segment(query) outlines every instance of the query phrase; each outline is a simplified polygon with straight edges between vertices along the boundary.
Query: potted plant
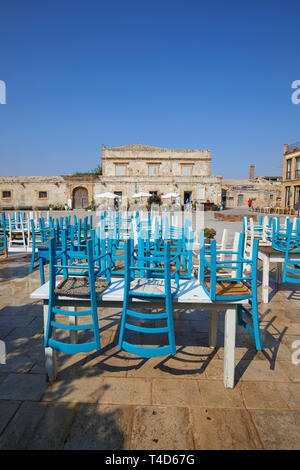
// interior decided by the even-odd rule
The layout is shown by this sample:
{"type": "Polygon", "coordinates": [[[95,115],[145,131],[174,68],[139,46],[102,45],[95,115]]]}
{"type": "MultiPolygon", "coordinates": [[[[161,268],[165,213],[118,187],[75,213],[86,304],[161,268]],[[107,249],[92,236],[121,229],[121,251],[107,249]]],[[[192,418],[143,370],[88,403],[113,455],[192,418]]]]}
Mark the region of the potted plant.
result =
{"type": "Polygon", "coordinates": [[[211,228],[204,228],[204,236],[208,244],[209,243],[210,245],[211,240],[215,237],[216,233],[215,229],[211,228]]]}
{"type": "Polygon", "coordinates": [[[151,204],[156,204],[160,206],[162,205],[162,203],[161,196],[158,194],[152,194],[147,200],[147,210],[150,211],[151,209],[151,204]]]}

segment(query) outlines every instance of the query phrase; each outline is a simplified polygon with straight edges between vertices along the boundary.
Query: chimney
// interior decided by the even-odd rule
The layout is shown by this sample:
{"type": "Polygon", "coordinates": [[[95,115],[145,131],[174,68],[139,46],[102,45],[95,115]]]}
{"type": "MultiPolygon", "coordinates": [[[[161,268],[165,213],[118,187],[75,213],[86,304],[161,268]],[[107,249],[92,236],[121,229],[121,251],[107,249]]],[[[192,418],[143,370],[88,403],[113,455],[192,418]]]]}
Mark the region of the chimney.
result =
{"type": "Polygon", "coordinates": [[[255,166],[254,164],[250,164],[250,174],[249,178],[250,180],[254,180],[254,170],[255,166]]]}

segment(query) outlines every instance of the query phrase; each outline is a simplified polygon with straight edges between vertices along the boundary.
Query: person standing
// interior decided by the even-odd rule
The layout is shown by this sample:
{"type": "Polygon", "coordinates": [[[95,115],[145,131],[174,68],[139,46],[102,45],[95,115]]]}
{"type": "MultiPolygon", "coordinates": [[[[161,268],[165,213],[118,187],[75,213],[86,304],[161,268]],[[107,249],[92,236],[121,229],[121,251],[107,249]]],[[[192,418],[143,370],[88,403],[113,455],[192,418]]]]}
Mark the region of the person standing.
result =
{"type": "Polygon", "coordinates": [[[248,203],[248,208],[250,209],[252,206],[252,199],[249,198],[248,203]]]}

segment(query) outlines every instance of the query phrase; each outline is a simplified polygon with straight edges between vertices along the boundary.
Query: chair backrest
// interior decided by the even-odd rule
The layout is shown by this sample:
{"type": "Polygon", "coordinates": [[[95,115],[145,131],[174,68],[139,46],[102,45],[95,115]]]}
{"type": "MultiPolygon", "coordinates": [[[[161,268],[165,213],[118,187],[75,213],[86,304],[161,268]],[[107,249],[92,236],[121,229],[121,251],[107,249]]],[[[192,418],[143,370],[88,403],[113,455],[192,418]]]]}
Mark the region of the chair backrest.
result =
{"type": "MultiPolygon", "coordinates": [[[[73,256],[73,251],[69,252],[69,246],[66,240],[66,232],[65,228],[62,232],[62,243],[65,249],[57,249],[55,236],[49,240],[49,274],[49,300],[48,319],[45,334],[45,347],[50,347],[63,352],[71,354],[81,352],[86,352],[101,349],[97,310],[97,303],[95,281],[97,277],[104,274],[99,267],[98,261],[101,257],[95,255],[95,247],[92,239],[88,240],[86,253],[76,252],[78,261],[88,260],[86,265],[79,261],[75,266],[73,256]],[[80,270],[82,275],[88,276],[89,283],[85,290],[85,294],[82,294],[82,284],[76,295],[87,295],[90,299],[91,309],[72,313],[61,308],[55,308],[57,293],[56,276],[62,273],[65,279],[69,276],[71,270],[73,271],[77,269],[77,277],[80,270]],[[75,344],[66,343],[55,338],[52,333],[53,327],[57,329],[83,331],[94,330],[94,340],[86,342],[79,342],[75,344]],[[56,314],[64,315],[85,316],[92,316],[92,323],[73,325],[61,323],[54,318],[56,314]]],[[[68,294],[64,295],[74,295],[74,281],[79,278],[72,279],[68,294]]],[[[108,284],[111,279],[108,277],[108,284]]],[[[103,256],[107,256],[106,252],[103,256]]],[[[105,283],[104,290],[107,284],[105,283]]]]}
{"type": "Polygon", "coordinates": [[[277,246],[279,246],[280,251],[285,251],[285,256],[283,270],[282,281],[300,284],[300,230],[293,231],[293,223],[287,220],[286,229],[286,236],[284,240],[277,240],[277,246]]]}
{"type": "Polygon", "coordinates": [[[73,249],[73,246],[67,238],[67,231],[63,229],[62,234],[61,246],[58,246],[55,237],[51,237],[48,242],[50,251],[49,252],[49,261],[50,279],[52,283],[52,288],[55,284],[55,277],[61,274],[65,279],[71,276],[89,276],[93,280],[98,277],[105,277],[110,283],[111,279],[111,245],[110,241],[107,245],[100,244],[100,240],[95,236],[86,241],[86,250],[78,251],[73,249]],[[107,260],[103,264],[101,260],[107,260]],[[84,263],[85,260],[88,264],[84,263]]]}
{"type": "Polygon", "coordinates": [[[138,251],[134,250],[133,240],[128,238],[125,242],[125,287],[124,291],[128,297],[130,293],[130,282],[137,278],[142,279],[164,279],[163,290],[161,295],[148,289],[143,292],[139,292],[133,295],[140,297],[161,297],[171,295],[171,281],[173,280],[176,286],[176,291],[179,287],[180,253],[181,240],[178,240],[178,247],[175,253],[171,251],[172,244],[171,240],[163,241],[159,250],[153,248],[149,239],[142,239],[140,236],[138,251]],[[175,265],[175,270],[171,269],[172,265],[175,265]]]}
{"type": "Polygon", "coordinates": [[[200,245],[200,281],[205,291],[213,301],[221,299],[225,297],[232,300],[245,299],[255,296],[257,291],[256,280],[257,265],[258,239],[253,240],[252,254],[248,259],[244,258],[244,250],[245,234],[240,233],[238,237],[238,245],[237,250],[222,250],[225,255],[225,260],[218,260],[217,257],[221,252],[216,249],[216,241],[212,239],[209,250],[205,250],[204,239],[204,235],[201,231],[201,236],[203,241],[200,245]],[[229,289],[233,282],[240,284],[246,283],[251,285],[251,291],[237,292],[229,289]],[[250,265],[252,269],[245,274],[245,264],[250,265]],[[218,289],[222,284],[222,290],[218,289]],[[231,273],[234,272],[234,277],[231,273]]]}
{"type": "MultiPolygon", "coordinates": [[[[220,246],[220,250],[222,251],[226,250],[228,238],[228,229],[225,228],[223,231],[220,246]]],[[[219,259],[222,260],[223,260],[225,255],[226,254],[222,253],[219,255],[219,259]]]]}
{"type": "Polygon", "coordinates": [[[7,242],[6,233],[6,229],[5,218],[3,221],[3,218],[1,222],[0,220],[0,251],[6,251],[7,249],[7,242]]]}

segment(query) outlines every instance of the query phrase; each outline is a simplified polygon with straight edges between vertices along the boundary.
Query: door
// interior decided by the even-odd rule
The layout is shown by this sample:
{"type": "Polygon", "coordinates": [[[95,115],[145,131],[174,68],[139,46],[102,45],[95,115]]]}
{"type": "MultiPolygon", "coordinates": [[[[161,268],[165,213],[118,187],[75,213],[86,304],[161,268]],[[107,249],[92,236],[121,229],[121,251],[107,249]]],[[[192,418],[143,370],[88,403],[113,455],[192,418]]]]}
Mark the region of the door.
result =
{"type": "Polygon", "coordinates": [[[244,202],[244,197],[241,193],[240,195],[239,193],[237,203],[238,206],[242,206],[244,202]]]}
{"type": "Polygon", "coordinates": [[[191,202],[192,198],[192,192],[190,191],[184,191],[184,204],[189,203],[191,202]]]}
{"type": "Polygon", "coordinates": [[[77,187],[79,188],[75,188],[73,192],[73,208],[76,209],[84,209],[88,207],[88,193],[87,189],[82,187],[77,187]]]}

